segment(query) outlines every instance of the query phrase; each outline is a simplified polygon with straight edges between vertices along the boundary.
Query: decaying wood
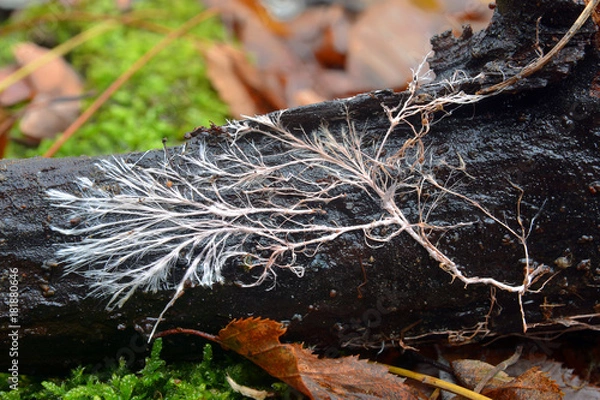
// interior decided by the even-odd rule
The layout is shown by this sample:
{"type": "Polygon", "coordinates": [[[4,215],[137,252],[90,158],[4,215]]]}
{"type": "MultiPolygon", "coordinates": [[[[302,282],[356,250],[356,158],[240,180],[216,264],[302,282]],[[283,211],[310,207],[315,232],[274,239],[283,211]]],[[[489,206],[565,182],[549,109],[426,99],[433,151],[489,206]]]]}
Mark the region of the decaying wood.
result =
{"type": "MultiPolygon", "coordinates": [[[[538,74],[519,82],[505,93],[459,108],[440,109],[430,132],[420,139],[424,155],[437,161],[428,164],[450,191],[458,191],[466,198],[436,192],[436,208],[424,208],[429,199],[425,186],[417,198],[399,191],[395,200],[408,216],[428,209],[427,222],[432,225],[456,227],[445,231],[423,232],[431,243],[454,260],[466,277],[491,277],[512,287],[523,281],[524,269],[544,266],[544,275],[521,296],[493,285],[465,283],[442,268],[421,245],[402,232],[380,247],[373,247],[360,232],[347,233],[319,247],[316,256],[299,255],[296,261],[306,267],[302,278],[285,270],[279,271],[275,287],[269,290],[269,283],[243,289],[237,282],[250,279],[243,260],[229,263],[223,271],[226,283],[187,289],[166,313],[160,329],[180,326],[215,333],[232,318],[255,315],[289,322],[289,339],[315,344],[328,354],[342,347],[353,348],[410,345],[424,338],[441,337],[458,343],[493,335],[522,333],[525,319],[529,335],[599,327],[600,243],[600,58],[593,41],[593,25],[588,23],[553,61],[538,74]],[[518,238],[526,238],[528,260],[518,238]],[[486,211],[472,207],[475,201],[486,211]]],[[[88,177],[97,188],[119,188],[97,165],[99,158],[4,160],[0,165],[0,247],[2,300],[5,305],[18,298],[17,306],[1,309],[0,352],[7,352],[13,343],[9,333],[18,330],[19,362],[25,372],[99,362],[122,356],[132,362],[145,348],[142,336],[148,334],[174,291],[167,288],[154,293],[136,292],[120,309],[106,310],[107,300],[88,296],[91,283],[79,274],[64,274],[65,265],[55,255],[64,243],[78,244],[84,237],[62,235],[50,227],[67,228],[85,224],[48,200],[48,189],[84,195],[76,182],[79,177],[88,177]]],[[[459,39],[445,34],[433,40],[435,55],[430,62],[439,80],[447,79],[459,69],[472,79],[461,88],[471,94],[518,72],[563,35],[584,7],[571,1],[526,2],[527,8],[498,1],[500,10],[487,30],[473,35],[468,29],[459,39]]],[[[407,93],[379,92],[288,110],[278,115],[281,126],[300,135],[325,125],[332,133],[347,129],[349,123],[376,143],[391,126],[385,110],[406,102],[407,93]]],[[[369,192],[352,189],[322,208],[342,225],[382,219],[382,209],[369,192]]],[[[219,137],[232,127],[200,128],[186,145],[185,154],[196,154],[201,144],[218,151],[226,139],[219,137]]],[[[141,168],[157,168],[165,162],[164,150],[121,156],[141,168]]],[[[398,149],[415,135],[408,127],[397,127],[389,137],[388,149],[398,149]]],[[[443,95],[448,87],[431,87],[421,94],[423,101],[443,95]]],[[[256,133],[235,142],[239,146],[264,143],[265,138],[256,133]]],[[[183,153],[182,148],[171,148],[166,155],[183,153]]]]}

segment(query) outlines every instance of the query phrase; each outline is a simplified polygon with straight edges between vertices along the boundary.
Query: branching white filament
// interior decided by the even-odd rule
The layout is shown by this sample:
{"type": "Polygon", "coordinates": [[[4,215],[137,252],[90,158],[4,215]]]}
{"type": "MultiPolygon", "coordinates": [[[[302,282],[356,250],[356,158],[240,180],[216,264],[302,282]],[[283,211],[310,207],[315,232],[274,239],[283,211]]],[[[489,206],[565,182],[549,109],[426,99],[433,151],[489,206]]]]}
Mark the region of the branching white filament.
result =
{"type": "MultiPolygon", "coordinates": [[[[365,141],[368,132],[359,132],[349,119],[345,128],[333,132],[325,128],[309,133],[291,133],[276,117],[265,115],[229,124],[231,138],[209,147],[200,139],[198,151],[185,151],[170,156],[161,166],[145,167],[116,158],[99,162],[98,167],[110,184],[109,188],[98,186],[88,178],[79,178],[80,196],[51,189],[48,195],[53,204],[68,211],[83,222],[72,228],[53,228],[63,234],[81,237],[81,241],[62,245],[56,256],[68,265],[68,271],[81,272],[91,280],[94,294],[110,295],[109,307],[122,306],[136,290],[154,291],[174,286],[175,294],[163,312],[181,295],[188,284],[208,286],[223,282],[223,269],[231,264],[243,265],[253,276],[241,285],[257,285],[276,276],[279,269],[288,269],[301,278],[307,268],[296,260],[299,255],[311,257],[324,245],[347,233],[360,233],[369,246],[381,245],[401,234],[408,235],[420,245],[450,274],[466,284],[487,284],[522,296],[544,270],[526,265],[523,283],[514,285],[488,277],[470,277],[446,254],[430,241],[427,233],[446,230],[474,223],[470,221],[438,227],[427,218],[445,197],[454,197],[498,223],[520,241],[528,261],[525,229],[515,231],[480,205],[437,179],[431,168],[436,162],[420,141],[429,131],[435,115],[448,106],[478,102],[485,96],[467,95],[456,90],[460,79],[447,83],[447,95],[426,100],[417,95],[418,72],[405,101],[393,108],[383,107],[390,124],[386,133],[374,143],[365,141]],[[327,207],[329,203],[343,200],[349,192],[362,194],[381,210],[376,220],[361,220],[359,216],[348,225],[327,207]],[[396,148],[389,141],[398,125],[410,126],[414,135],[396,148]],[[400,198],[411,195],[419,209],[407,216],[400,198]],[[429,201],[421,197],[426,185],[429,192],[429,201]]],[[[458,172],[466,167],[462,164],[453,168],[458,172]]]]}

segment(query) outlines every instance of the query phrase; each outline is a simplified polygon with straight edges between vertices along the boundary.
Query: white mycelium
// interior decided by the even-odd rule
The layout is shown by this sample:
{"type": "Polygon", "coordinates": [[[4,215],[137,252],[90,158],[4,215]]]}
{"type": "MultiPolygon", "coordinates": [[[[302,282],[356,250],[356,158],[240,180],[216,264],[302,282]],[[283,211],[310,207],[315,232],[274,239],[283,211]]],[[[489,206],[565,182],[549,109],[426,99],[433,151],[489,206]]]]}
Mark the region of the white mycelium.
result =
{"type": "MultiPolygon", "coordinates": [[[[334,132],[325,127],[312,133],[290,132],[274,116],[261,116],[228,125],[230,137],[210,146],[200,139],[198,150],[181,152],[167,157],[162,165],[145,167],[117,158],[102,161],[97,165],[109,187],[98,186],[88,178],[79,178],[80,194],[51,190],[47,194],[54,205],[65,209],[82,221],[77,227],[53,229],[63,234],[83,237],[82,241],[61,245],[56,256],[68,266],[68,272],[80,272],[88,278],[95,294],[110,295],[109,307],[123,305],[136,290],[154,291],[174,285],[175,294],[165,310],[182,294],[186,284],[209,286],[223,281],[222,269],[232,261],[243,265],[250,271],[248,285],[261,284],[266,278],[275,278],[279,269],[289,269],[301,278],[306,266],[296,262],[297,255],[312,256],[325,244],[346,233],[360,233],[369,246],[380,245],[401,234],[408,235],[426,250],[451,275],[467,284],[482,283],[522,295],[544,270],[526,265],[522,283],[513,285],[491,278],[469,277],[427,237],[430,232],[450,229],[473,222],[439,226],[428,221],[428,216],[444,197],[453,196],[499,224],[521,243],[528,261],[525,229],[514,230],[486,210],[483,206],[459,193],[457,189],[437,180],[431,167],[440,161],[427,151],[421,139],[429,132],[435,114],[452,105],[475,103],[485,96],[468,95],[453,89],[460,79],[446,83],[446,95],[435,98],[416,95],[420,80],[416,75],[405,101],[393,108],[382,106],[389,120],[389,128],[382,138],[374,138],[355,128],[349,117],[345,128],[334,132]],[[327,214],[327,204],[352,192],[363,192],[380,210],[378,219],[346,225],[327,214]],[[410,127],[414,135],[394,149],[389,136],[400,124],[410,127]],[[407,216],[400,198],[411,195],[418,208],[407,216]],[[260,134],[269,140],[251,141],[260,134]],[[421,195],[426,186],[428,193],[426,200],[421,195]]],[[[466,174],[461,157],[460,164],[449,168],[456,174],[466,174]]]]}

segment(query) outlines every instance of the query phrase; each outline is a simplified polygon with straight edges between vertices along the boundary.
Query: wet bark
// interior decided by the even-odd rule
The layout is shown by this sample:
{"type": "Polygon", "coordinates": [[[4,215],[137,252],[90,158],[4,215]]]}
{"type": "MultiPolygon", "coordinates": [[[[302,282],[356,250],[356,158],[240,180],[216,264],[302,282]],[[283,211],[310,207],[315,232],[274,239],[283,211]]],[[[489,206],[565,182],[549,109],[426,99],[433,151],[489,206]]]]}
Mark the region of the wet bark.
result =
{"type": "MultiPolygon", "coordinates": [[[[600,58],[593,41],[594,27],[590,22],[552,64],[508,92],[459,109],[437,122],[423,141],[430,153],[451,163],[463,161],[471,178],[460,182],[461,193],[476,200],[517,231],[519,215],[527,228],[535,216],[528,239],[529,256],[535,265],[545,264],[554,276],[539,293],[527,293],[522,299],[530,334],[598,327],[600,269],[600,58]]],[[[279,273],[276,288],[267,291],[268,285],[244,289],[233,283],[188,289],[167,314],[161,328],[180,326],[215,333],[233,318],[260,316],[288,322],[288,338],[316,345],[327,354],[335,354],[342,346],[354,348],[417,343],[422,337],[440,337],[458,342],[487,335],[522,333],[522,322],[516,295],[482,285],[465,286],[440,268],[417,243],[403,234],[381,248],[370,248],[360,235],[348,234],[321,248],[318,256],[298,259],[309,266],[303,279],[286,272],[279,273]]],[[[0,163],[0,295],[3,305],[0,314],[0,352],[6,354],[14,343],[11,333],[18,332],[18,360],[23,372],[53,371],[83,363],[101,364],[123,357],[129,362],[142,358],[145,336],[174,292],[136,293],[121,309],[106,311],[106,300],[87,296],[90,284],[77,274],[65,275],[54,254],[60,244],[82,238],[65,237],[50,228],[78,224],[48,202],[46,191],[52,188],[78,194],[77,177],[89,177],[97,186],[114,185],[96,166],[98,158],[6,160],[0,163]]],[[[527,8],[514,6],[522,2],[498,2],[504,14],[497,13],[489,29],[475,35],[466,30],[461,39],[445,35],[433,39],[436,54],[430,63],[441,81],[460,68],[472,77],[483,71],[481,79],[464,87],[469,93],[502,80],[502,74],[511,75],[537,56],[536,48],[549,49],[583,9],[572,1],[530,1],[527,8]],[[535,40],[537,16],[543,16],[538,25],[539,43],[535,40]]],[[[429,218],[451,224],[467,220],[475,223],[431,238],[446,252],[471,276],[494,277],[505,282],[518,283],[523,275],[523,248],[499,226],[461,201],[447,197],[429,218]]],[[[383,134],[390,125],[381,105],[396,106],[407,94],[380,91],[285,111],[280,119],[288,129],[309,132],[324,124],[334,131],[351,120],[370,135],[383,134]]],[[[366,193],[350,192],[343,201],[329,203],[327,211],[347,221],[376,219],[380,216],[366,193]]],[[[130,154],[123,157],[142,166],[158,166],[165,156],[162,149],[144,155],[130,154]]],[[[188,152],[193,152],[206,135],[217,136],[208,142],[218,146],[220,127],[199,129],[188,142],[188,152]]],[[[225,272],[228,283],[245,277],[242,269],[232,264],[225,272]]],[[[413,133],[400,129],[394,132],[391,145],[406,141],[413,133]]],[[[180,343],[179,352],[194,352],[188,344],[180,343]]],[[[408,199],[407,208],[419,206],[408,199]]]]}

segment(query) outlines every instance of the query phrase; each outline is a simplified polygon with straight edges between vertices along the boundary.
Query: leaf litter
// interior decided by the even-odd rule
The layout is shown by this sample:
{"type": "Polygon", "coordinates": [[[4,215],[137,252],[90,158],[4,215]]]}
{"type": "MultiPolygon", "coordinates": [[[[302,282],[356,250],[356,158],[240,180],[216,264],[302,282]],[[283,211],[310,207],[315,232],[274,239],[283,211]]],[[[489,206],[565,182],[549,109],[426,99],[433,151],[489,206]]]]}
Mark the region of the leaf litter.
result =
{"type": "MultiPolygon", "coordinates": [[[[176,328],[161,332],[155,337],[162,337],[173,334],[192,334],[218,343],[226,350],[232,350],[253,362],[272,376],[286,383],[311,399],[423,399],[432,395],[432,389],[423,389],[421,383],[459,394],[468,399],[556,400],[561,399],[600,399],[600,389],[573,375],[573,370],[565,368],[559,363],[539,356],[532,348],[528,348],[527,355],[522,358],[520,349],[508,359],[495,365],[474,359],[459,358],[452,361],[452,373],[461,382],[461,386],[424,374],[382,364],[373,363],[355,356],[349,356],[332,359],[320,357],[298,343],[287,344],[281,343],[280,338],[287,330],[280,322],[258,317],[232,320],[217,336],[190,329],[176,328]],[[405,381],[388,372],[410,378],[405,381]]],[[[254,393],[251,397],[262,398],[266,394],[241,386],[234,382],[233,386],[242,393],[254,393]]],[[[499,352],[488,349],[488,355],[498,356],[499,352]]]]}
{"type": "MultiPolygon", "coordinates": [[[[23,134],[32,139],[39,140],[46,138],[51,138],[65,129],[78,117],[81,107],[80,99],[83,93],[83,83],[76,71],[61,57],[56,57],[44,65],[34,70],[27,79],[33,93],[33,100],[29,103],[21,120],[20,127],[23,134]]],[[[35,62],[52,51],[32,43],[26,42],[15,47],[13,51],[18,64],[23,67],[35,62]]]]}
{"type": "Polygon", "coordinates": [[[81,98],[83,94],[83,83],[77,72],[61,56],[51,57],[52,51],[30,42],[23,42],[12,48],[16,64],[8,65],[0,69],[0,83],[38,62],[45,57],[49,57],[49,61],[32,70],[27,77],[9,85],[5,90],[0,90],[0,106],[3,110],[23,103],[27,103],[21,111],[12,115],[7,111],[2,112],[10,118],[0,119],[5,122],[0,124],[0,157],[2,156],[8,140],[9,132],[19,118],[19,127],[24,137],[19,141],[31,146],[36,146],[43,139],[51,139],[68,127],[78,116],[81,110],[81,98]]]}
{"type": "Polygon", "coordinates": [[[418,65],[431,50],[429,40],[432,35],[451,29],[457,36],[462,32],[461,24],[470,23],[476,31],[486,26],[492,14],[487,1],[477,0],[466,1],[444,0],[388,0],[352,2],[365,5],[361,10],[345,8],[338,2],[317,7],[308,7],[284,21],[279,20],[263,7],[260,0],[207,0],[206,4],[218,10],[223,21],[235,38],[239,40],[246,57],[242,59],[226,45],[211,50],[208,56],[209,73],[222,98],[232,98],[235,92],[242,98],[250,97],[256,100],[243,102],[237,98],[229,103],[234,117],[254,114],[257,109],[262,113],[351,95],[371,90],[388,88],[403,90],[412,78],[411,69],[418,65]],[[260,76],[257,85],[247,86],[247,72],[260,76]],[[219,68],[227,57],[235,68],[219,68]],[[240,86],[246,86],[246,91],[240,91],[240,86]],[[273,108],[263,108],[272,103],[273,108]]]}
{"type": "Polygon", "coordinates": [[[353,356],[334,359],[320,358],[300,344],[282,344],[279,339],[287,330],[282,324],[273,320],[258,318],[235,319],[215,336],[192,330],[175,329],[159,333],[157,337],[175,333],[186,333],[198,335],[221,344],[224,349],[234,351],[253,362],[274,377],[286,383],[311,399],[330,399],[334,398],[355,399],[424,399],[425,397],[415,389],[405,384],[403,380],[390,374],[385,366],[371,363],[353,356]]]}

